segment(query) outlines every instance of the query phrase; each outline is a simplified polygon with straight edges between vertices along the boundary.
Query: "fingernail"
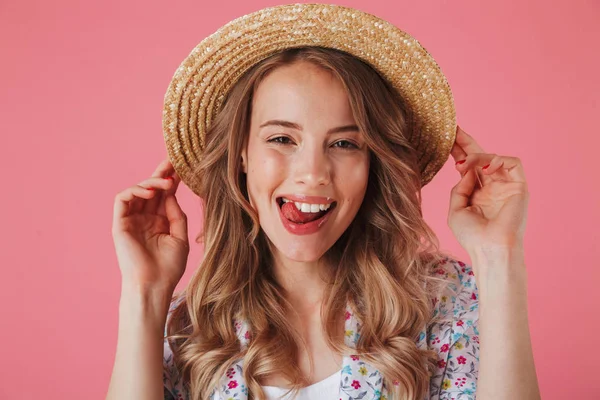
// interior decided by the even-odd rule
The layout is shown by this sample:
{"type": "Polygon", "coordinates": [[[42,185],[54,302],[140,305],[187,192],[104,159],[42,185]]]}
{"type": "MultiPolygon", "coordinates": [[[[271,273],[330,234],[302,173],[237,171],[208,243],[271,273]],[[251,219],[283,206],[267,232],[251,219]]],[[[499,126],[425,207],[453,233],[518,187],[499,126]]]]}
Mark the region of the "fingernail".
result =
{"type": "Polygon", "coordinates": [[[486,169],[491,165],[489,164],[483,167],[482,168],[482,169],[486,169]]]}
{"type": "Polygon", "coordinates": [[[466,160],[461,160],[457,162],[456,161],[456,165],[462,164],[467,160],[465,159],[466,160]]]}

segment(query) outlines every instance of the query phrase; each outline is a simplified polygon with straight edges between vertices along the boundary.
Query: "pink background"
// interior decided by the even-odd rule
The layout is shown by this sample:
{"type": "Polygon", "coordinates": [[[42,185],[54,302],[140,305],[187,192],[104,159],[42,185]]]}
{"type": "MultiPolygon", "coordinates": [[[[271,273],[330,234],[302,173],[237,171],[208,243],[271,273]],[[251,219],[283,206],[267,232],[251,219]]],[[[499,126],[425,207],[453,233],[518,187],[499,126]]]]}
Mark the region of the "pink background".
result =
{"type": "MultiPolygon", "coordinates": [[[[199,41],[233,18],[278,3],[262,1],[174,2],[118,1],[6,1],[0,2],[0,72],[1,161],[3,170],[0,302],[1,334],[0,399],[104,399],[112,369],[116,344],[120,275],[110,234],[114,195],[149,176],[166,154],[161,131],[162,99],[167,86],[179,63],[199,41]]],[[[600,181],[598,173],[600,79],[599,75],[600,5],[592,1],[526,1],[404,1],[365,0],[340,2],[383,17],[416,37],[439,62],[453,89],[459,124],[479,141],[486,151],[520,157],[525,165],[531,194],[526,240],[531,333],[543,399],[598,398],[598,339],[593,332],[600,328],[599,263],[600,181]]],[[[439,235],[443,247],[468,260],[446,225],[449,191],[459,177],[450,159],[434,181],[424,189],[426,219],[439,235]]],[[[190,220],[190,238],[200,230],[200,204],[187,187],[181,187],[179,199],[190,220]]],[[[202,253],[196,245],[191,252],[188,268],[178,290],[188,281],[202,253]]]]}

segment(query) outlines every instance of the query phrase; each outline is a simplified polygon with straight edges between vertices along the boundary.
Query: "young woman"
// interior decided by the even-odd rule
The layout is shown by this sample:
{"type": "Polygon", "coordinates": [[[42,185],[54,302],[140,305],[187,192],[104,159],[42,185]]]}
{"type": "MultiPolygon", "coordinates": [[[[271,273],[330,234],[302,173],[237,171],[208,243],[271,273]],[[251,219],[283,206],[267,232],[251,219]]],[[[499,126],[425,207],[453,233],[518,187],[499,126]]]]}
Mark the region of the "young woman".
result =
{"type": "Polygon", "coordinates": [[[107,398],[174,399],[274,399],[278,398],[317,399],[472,399],[539,398],[528,328],[523,240],[528,194],[521,162],[516,158],[486,153],[472,138],[458,127],[452,154],[461,177],[451,193],[448,224],[473,261],[472,267],[440,251],[435,234],[423,220],[421,209],[422,177],[405,108],[390,85],[368,65],[345,52],[317,47],[302,47],[278,52],[250,68],[230,90],[205,137],[202,158],[195,169],[196,191],[204,201],[204,228],[195,241],[204,243],[204,258],[183,293],[173,294],[184,272],[189,250],[186,216],[174,196],[181,179],[168,159],[161,163],[151,177],[119,193],[115,201],[113,235],[123,279],[117,355],[107,398]]]}

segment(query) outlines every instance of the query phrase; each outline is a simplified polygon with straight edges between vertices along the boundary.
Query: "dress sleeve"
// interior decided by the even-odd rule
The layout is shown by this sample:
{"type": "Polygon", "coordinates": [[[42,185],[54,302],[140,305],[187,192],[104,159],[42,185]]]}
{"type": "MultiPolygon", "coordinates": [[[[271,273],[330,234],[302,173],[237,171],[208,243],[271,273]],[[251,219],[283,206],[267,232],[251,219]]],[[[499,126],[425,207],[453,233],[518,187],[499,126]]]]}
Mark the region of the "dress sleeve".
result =
{"type": "Polygon", "coordinates": [[[448,259],[435,272],[440,275],[445,275],[449,282],[448,289],[439,298],[433,299],[436,304],[435,310],[445,317],[445,322],[433,324],[429,332],[428,340],[430,347],[438,351],[438,369],[432,377],[430,391],[430,400],[475,400],[477,380],[479,368],[479,339],[478,322],[479,318],[478,291],[472,267],[460,261],[448,259]]]}
{"type": "MultiPolygon", "coordinates": [[[[163,375],[164,397],[165,400],[181,400],[188,399],[184,391],[180,377],[173,360],[173,354],[172,349],[166,337],[167,335],[167,325],[165,325],[163,347],[163,375]]],[[[175,296],[171,302],[167,316],[167,321],[170,319],[173,309],[181,302],[182,297],[176,299],[175,296]]]]}

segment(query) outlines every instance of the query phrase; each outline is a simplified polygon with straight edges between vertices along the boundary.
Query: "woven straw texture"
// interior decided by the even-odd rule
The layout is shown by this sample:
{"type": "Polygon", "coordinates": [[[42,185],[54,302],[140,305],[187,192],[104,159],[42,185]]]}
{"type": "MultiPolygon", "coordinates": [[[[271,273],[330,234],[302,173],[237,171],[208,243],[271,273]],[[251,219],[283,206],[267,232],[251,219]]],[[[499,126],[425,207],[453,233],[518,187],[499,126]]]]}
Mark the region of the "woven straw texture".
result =
{"type": "Polygon", "coordinates": [[[423,186],[430,182],[449,157],[456,133],[456,119],[453,98],[448,82],[434,59],[416,39],[390,23],[375,16],[355,9],[336,5],[312,3],[308,4],[291,4],[266,8],[232,20],[199,43],[183,61],[174,74],[164,98],[163,133],[169,157],[178,175],[194,193],[198,194],[198,177],[193,176],[193,167],[202,156],[205,133],[218,112],[228,90],[253,65],[279,51],[289,47],[317,46],[338,49],[356,56],[376,69],[399,93],[408,106],[413,133],[411,141],[418,152],[423,186]]]}

